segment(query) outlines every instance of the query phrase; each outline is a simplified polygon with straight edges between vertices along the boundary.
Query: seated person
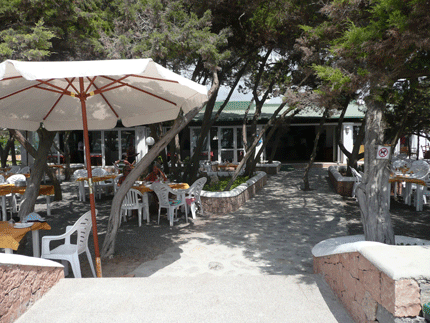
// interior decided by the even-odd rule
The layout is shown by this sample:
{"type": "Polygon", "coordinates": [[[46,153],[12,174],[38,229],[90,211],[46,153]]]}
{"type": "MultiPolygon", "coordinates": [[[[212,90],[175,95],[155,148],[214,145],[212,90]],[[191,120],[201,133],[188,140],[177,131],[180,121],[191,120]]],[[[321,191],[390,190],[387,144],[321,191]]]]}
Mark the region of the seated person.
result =
{"type": "MultiPolygon", "coordinates": [[[[116,168],[120,169],[123,176],[120,177],[118,181],[118,186],[120,186],[124,181],[128,174],[131,172],[134,167],[135,162],[131,163],[125,158],[118,160],[114,163],[116,168]]],[[[123,157],[126,157],[126,154],[123,154],[123,157]]]]}
{"type": "Polygon", "coordinates": [[[167,180],[167,178],[165,174],[163,173],[159,167],[159,165],[157,162],[153,162],[153,168],[152,172],[148,174],[145,178],[145,181],[155,182],[161,178],[165,181],[167,180]]]}
{"type": "Polygon", "coordinates": [[[123,169],[123,176],[120,177],[118,181],[118,186],[122,186],[121,185],[124,181],[128,175],[132,170],[132,169],[131,165],[126,165],[123,169]]]}

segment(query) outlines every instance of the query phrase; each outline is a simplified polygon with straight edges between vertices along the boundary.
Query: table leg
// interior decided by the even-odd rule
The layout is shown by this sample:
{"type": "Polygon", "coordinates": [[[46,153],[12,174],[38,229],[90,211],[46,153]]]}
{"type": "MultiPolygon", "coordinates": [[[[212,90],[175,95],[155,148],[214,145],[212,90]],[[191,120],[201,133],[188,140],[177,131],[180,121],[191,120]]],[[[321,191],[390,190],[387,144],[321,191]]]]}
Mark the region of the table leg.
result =
{"type": "Polygon", "coordinates": [[[7,221],[7,217],[6,202],[6,196],[4,195],[2,195],[2,219],[3,221],[7,221]]]}
{"type": "Polygon", "coordinates": [[[422,211],[423,209],[423,186],[417,184],[415,200],[416,200],[416,211],[422,211]]]}
{"type": "Polygon", "coordinates": [[[36,257],[40,257],[40,253],[39,236],[39,230],[36,230],[32,231],[32,236],[33,252],[33,256],[36,257]]]}
{"type": "MultiPolygon", "coordinates": [[[[392,183],[388,183],[388,190],[387,188],[388,194],[388,210],[390,210],[391,196],[391,189],[392,183]]],[[[394,184],[395,186],[395,183],[394,184]]]]}
{"type": "Polygon", "coordinates": [[[51,216],[49,215],[51,215],[50,202],[50,196],[48,195],[46,195],[47,212],[47,215],[51,216]]]}

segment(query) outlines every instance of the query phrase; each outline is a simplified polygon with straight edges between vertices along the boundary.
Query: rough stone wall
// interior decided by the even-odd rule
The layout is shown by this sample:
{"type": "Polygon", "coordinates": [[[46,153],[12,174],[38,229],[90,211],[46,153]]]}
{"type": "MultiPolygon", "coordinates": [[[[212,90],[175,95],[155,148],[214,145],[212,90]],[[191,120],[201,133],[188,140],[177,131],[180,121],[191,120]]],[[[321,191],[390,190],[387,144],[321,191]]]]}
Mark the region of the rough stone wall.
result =
{"type": "Polygon", "coordinates": [[[211,197],[201,196],[202,205],[204,212],[215,214],[227,214],[235,211],[241,207],[248,200],[252,198],[267,182],[267,176],[263,176],[262,178],[258,180],[255,184],[250,186],[244,191],[236,196],[228,197],[211,197]]]}
{"type": "Polygon", "coordinates": [[[9,323],[13,322],[20,316],[33,304],[39,299],[53,286],[62,278],[64,278],[64,272],[63,267],[46,267],[23,265],[18,265],[0,264],[0,323],[9,323]]]}
{"type": "Polygon", "coordinates": [[[322,274],[325,280],[336,294],[355,321],[360,323],[389,322],[409,322],[411,317],[417,317],[420,313],[423,302],[429,297],[430,286],[427,281],[418,282],[413,279],[403,279],[395,281],[379,270],[363,256],[357,252],[353,252],[321,257],[314,257],[314,273],[318,273],[322,274]]]}
{"type": "Polygon", "coordinates": [[[273,167],[258,166],[256,167],[256,171],[262,171],[266,173],[266,174],[273,175],[277,174],[280,170],[281,166],[281,164],[280,164],[276,167],[271,166],[273,167]]]}
{"type": "Polygon", "coordinates": [[[336,192],[342,196],[352,196],[352,194],[354,183],[353,181],[340,181],[335,177],[331,171],[329,171],[329,179],[334,188],[336,192]]]}

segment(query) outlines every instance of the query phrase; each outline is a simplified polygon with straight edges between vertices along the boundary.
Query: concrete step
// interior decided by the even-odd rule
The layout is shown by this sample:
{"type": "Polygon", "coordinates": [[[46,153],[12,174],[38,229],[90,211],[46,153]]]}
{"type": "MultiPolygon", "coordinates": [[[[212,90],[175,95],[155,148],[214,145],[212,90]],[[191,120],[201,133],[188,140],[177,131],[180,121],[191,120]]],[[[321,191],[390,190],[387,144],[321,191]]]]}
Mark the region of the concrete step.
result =
{"type": "Polygon", "coordinates": [[[310,274],[306,275],[215,276],[208,273],[193,277],[106,278],[63,279],[16,321],[16,323],[59,322],[104,322],[188,322],[282,322],[307,323],[311,322],[328,323],[340,322],[345,323],[353,322],[332,292],[320,276],[310,274]]]}

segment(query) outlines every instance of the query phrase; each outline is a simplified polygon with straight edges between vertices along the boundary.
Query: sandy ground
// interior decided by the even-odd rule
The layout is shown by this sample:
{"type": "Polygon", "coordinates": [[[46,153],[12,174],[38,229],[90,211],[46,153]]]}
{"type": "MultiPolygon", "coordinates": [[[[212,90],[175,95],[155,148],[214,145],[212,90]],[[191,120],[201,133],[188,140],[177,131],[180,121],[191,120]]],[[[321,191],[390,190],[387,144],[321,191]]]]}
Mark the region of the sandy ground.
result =
{"type": "MultiPolygon", "coordinates": [[[[358,205],[355,199],[342,197],[336,194],[328,180],[327,169],[314,168],[311,172],[310,180],[313,190],[306,192],[301,190],[303,170],[284,172],[269,177],[267,185],[251,200],[244,206],[233,214],[219,215],[204,214],[186,224],[183,218],[171,228],[163,215],[159,226],[157,222],[157,210],[151,207],[151,222],[138,227],[137,217],[133,217],[127,222],[122,224],[118,233],[113,257],[102,260],[103,277],[120,277],[129,275],[144,263],[150,263],[193,239],[205,239],[206,243],[216,243],[243,249],[243,254],[250,262],[258,258],[260,262],[267,262],[267,274],[289,274],[312,273],[312,260],[311,249],[319,241],[333,237],[363,233],[358,205]]],[[[40,232],[40,236],[60,234],[82,214],[90,209],[89,202],[78,202],[77,189],[74,182],[62,182],[63,200],[52,202],[52,216],[46,217],[45,198],[39,198],[35,209],[41,216],[45,216],[53,230],[40,232]]],[[[416,212],[414,208],[392,199],[391,204],[391,213],[395,234],[420,238],[430,240],[430,205],[425,205],[423,212],[416,212]]],[[[96,207],[99,211],[98,224],[100,250],[102,246],[108,221],[112,196],[106,196],[96,202],[96,207]]],[[[91,272],[84,253],[80,258],[83,277],[91,277],[91,272]]],[[[31,255],[32,251],[30,237],[17,253],[31,255]]],[[[93,241],[90,235],[90,249],[93,254],[93,241]]]]}

